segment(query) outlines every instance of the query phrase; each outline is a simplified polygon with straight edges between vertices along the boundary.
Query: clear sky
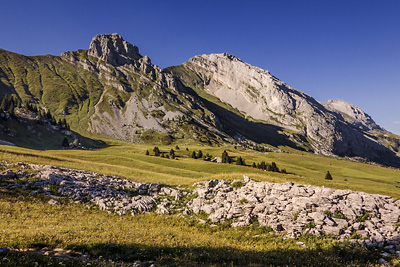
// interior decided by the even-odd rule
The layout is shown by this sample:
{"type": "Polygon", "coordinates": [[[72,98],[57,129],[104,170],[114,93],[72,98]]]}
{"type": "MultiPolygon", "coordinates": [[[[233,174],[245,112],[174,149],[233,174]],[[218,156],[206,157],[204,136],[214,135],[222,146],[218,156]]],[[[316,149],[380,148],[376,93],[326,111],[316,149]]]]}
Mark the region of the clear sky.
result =
{"type": "Polygon", "coordinates": [[[60,54],[64,51],[88,49],[91,40],[97,33],[119,33],[128,41],[138,46],[142,55],[148,55],[154,64],[164,67],[181,64],[195,55],[227,52],[235,55],[250,64],[268,70],[274,75],[291,86],[312,96],[319,101],[325,102],[329,99],[342,99],[362,108],[379,124],[392,132],[400,134],[400,0],[266,0],[262,1],[246,0],[214,1],[179,0],[125,0],[121,1],[63,0],[40,1],[1,0],[0,19],[0,48],[26,55],[60,54]]]}

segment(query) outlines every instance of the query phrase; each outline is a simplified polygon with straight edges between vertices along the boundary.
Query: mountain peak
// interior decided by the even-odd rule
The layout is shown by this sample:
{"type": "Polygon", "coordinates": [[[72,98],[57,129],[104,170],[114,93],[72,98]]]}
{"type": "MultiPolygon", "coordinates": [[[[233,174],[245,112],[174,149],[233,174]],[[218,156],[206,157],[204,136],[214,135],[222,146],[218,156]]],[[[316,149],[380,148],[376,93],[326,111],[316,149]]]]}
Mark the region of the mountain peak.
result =
{"type": "Polygon", "coordinates": [[[381,129],[381,127],[375,123],[375,121],[367,114],[360,108],[354,105],[343,100],[337,99],[333,99],[335,100],[330,100],[326,103],[322,103],[327,109],[336,112],[340,113],[346,121],[354,125],[355,126],[364,130],[368,130],[381,129]]]}
{"type": "Polygon", "coordinates": [[[132,61],[133,60],[137,60],[142,57],[139,53],[138,47],[133,45],[122,38],[122,36],[117,33],[111,34],[101,34],[97,35],[92,39],[88,53],[89,55],[100,59],[110,64],[118,66],[119,65],[123,65],[132,61]]]}

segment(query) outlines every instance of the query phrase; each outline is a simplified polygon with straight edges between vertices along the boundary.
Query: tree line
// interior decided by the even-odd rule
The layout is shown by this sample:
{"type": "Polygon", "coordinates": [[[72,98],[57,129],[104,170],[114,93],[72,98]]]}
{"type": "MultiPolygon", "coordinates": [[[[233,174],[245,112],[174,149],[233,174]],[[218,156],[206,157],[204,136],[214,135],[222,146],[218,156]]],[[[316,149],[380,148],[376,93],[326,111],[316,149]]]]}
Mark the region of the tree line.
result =
{"type": "Polygon", "coordinates": [[[70,130],[70,126],[67,122],[65,118],[62,119],[60,118],[57,120],[55,116],[52,115],[49,109],[46,111],[39,108],[35,105],[31,103],[28,102],[23,105],[19,98],[12,95],[5,94],[2,99],[0,103],[0,113],[3,112],[8,112],[11,116],[15,116],[15,109],[24,107],[25,108],[31,112],[37,115],[37,120],[47,119],[51,124],[60,126],[62,128],[70,130]]]}

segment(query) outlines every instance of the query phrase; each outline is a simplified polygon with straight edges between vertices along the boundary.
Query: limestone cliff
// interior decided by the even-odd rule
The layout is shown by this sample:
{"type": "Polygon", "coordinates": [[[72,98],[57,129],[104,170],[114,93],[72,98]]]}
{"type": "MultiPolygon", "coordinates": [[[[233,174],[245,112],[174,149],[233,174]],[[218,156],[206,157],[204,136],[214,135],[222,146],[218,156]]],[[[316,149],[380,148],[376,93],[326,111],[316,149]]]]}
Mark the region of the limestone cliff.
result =
{"type": "Polygon", "coordinates": [[[359,108],[340,100],[322,103],[282,82],[267,71],[250,65],[227,53],[195,56],[184,64],[162,70],[151,62],[150,57],[139,54],[139,48],[126,41],[118,34],[102,34],[94,37],[88,49],[62,53],[60,57],[48,55],[44,56],[28,57],[0,49],[0,96],[7,93],[19,98],[22,103],[29,103],[44,111],[48,110],[59,119],[66,119],[73,130],[83,133],[94,133],[131,142],[156,142],[169,143],[175,140],[193,140],[206,144],[221,144],[235,140],[247,147],[256,148],[261,144],[273,146],[288,146],[298,149],[311,150],[319,154],[359,157],[394,166],[400,166],[399,158],[395,154],[399,149],[399,138],[381,128],[359,108]]]}
{"type": "Polygon", "coordinates": [[[331,101],[324,105],[320,103],[310,96],[291,87],[270,74],[270,72],[243,62],[238,58],[232,55],[224,53],[225,54],[216,54],[196,56],[179,66],[169,68],[169,71],[192,87],[200,87],[206,92],[216,97],[222,102],[227,103],[244,114],[248,119],[282,127],[305,137],[317,154],[366,157],[370,159],[381,159],[383,155],[389,156],[392,152],[359,129],[380,129],[369,116],[360,109],[343,101],[331,101]]]}

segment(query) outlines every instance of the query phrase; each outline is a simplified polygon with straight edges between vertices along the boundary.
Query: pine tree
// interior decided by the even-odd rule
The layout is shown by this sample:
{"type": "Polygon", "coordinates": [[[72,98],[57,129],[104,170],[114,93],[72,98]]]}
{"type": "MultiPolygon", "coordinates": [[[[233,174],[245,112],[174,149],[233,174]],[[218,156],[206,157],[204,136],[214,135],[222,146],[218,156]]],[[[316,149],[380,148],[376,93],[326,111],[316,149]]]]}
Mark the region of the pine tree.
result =
{"type": "Polygon", "coordinates": [[[265,161],[262,161],[260,165],[260,169],[266,170],[267,168],[267,163],[266,165],[265,161]]]}
{"type": "Polygon", "coordinates": [[[147,150],[146,149],[145,155],[149,155],[149,151],[147,150]]]}
{"type": "Polygon", "coordinates": [[[252,168],[257,168],[256,165],[255,161],[254,163],[253,161],[252,168]]]}
{"type": "Polygon", "coordinates": [[[197,155],[197,158],[202,158],[203,156],[203,154],[201,150],[200,149],[197,155]]]}
{"type": "Polygon", "coordinates": [[[229,156],[227,152],[225,151],[227,150],[224,150],[221,157],[221,162],[224,163],[230,163],[228,162],[229,160],[229,156]]]}
{"type": "Polygon", "coordinates": [[[236,165],[245,165],[245,163],[243,159],[241,159],[243,158],[239,156],[236,161],[236,165]]]}
{"type": "Polygon", "coordinates": [[[192,158],[197,159],[196,153],[197,152],[193,151],[191,157],[192,158]]]}
{"type": "Polygon", "coordinates": [[[175,154],[175,152],[172,148],[169,153],[171,156],[175,154]]]}
{"type": "Polygon", "coordinates": [[[332,180],[333,179],[329,171],[327,171],[325,178],[325,179],[330,180],[332,180]]]}
{"type": "Polygon", "coordinates": [[[160,156],[160,151],[158,147],[154,147],[153,150],[155,156],[160,156]]]}
{"type": "Polygon", "coordinates": [[[65,136],[62,142],[62,146],[64,147],[68,147],[69,145],[69,144],[68,140],[65,136]]]}
{"type": "Polygon", "coordinates": [[[268,166],[268,171],[277,172],[279,172],[279,168],[277,166],[275,162],[273,162],[269,165],[268,166]]]}

